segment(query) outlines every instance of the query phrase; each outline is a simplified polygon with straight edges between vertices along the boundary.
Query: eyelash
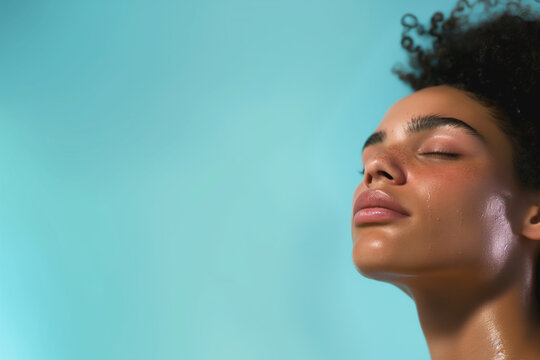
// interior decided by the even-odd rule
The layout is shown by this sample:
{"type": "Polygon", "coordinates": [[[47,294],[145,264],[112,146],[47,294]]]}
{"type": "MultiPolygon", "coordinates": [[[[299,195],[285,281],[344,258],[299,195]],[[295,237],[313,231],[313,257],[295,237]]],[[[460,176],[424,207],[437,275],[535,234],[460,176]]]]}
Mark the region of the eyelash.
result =
{"type": "MultiPolygon", "coordinates": [[[[461,155],[458,154],[445,152],[429,152],[421,154],[424,155],[433,155],[442,157],[447,158],[457,158],[461,155]]],[[[360,175],[364,175],[365,173],[365,169],[363,168],[362,170],[358,170],[358,172],[360,175]]]]}
{"type": "Polygon", "coordinates": [[[461,155],[458,154],[445,152],[428,152],[426,153],[421,154],[424,155],[433,155],[450,158],[457,158],[461,155]]]}

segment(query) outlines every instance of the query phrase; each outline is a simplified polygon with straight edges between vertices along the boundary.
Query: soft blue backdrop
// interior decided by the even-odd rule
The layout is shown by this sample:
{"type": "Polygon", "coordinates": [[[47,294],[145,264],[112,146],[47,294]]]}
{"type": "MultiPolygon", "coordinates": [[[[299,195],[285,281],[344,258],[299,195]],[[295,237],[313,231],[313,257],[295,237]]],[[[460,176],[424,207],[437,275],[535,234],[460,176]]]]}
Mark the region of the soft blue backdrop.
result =
{"type": "Polygon", "coordinates": [[[392,286],[361,278],[351,262],[350,213],[352,193],[359,179],[361,145],[391,104],[410,91],[389,72],[394,63],[404,58],[399,43],[401,15],[411,10],[425,21],[433,11],[450,9],[455,0],[376,1],[342,0],[283,0],[93,1],[51,0],[38,1],[0,0],[0,359],[130,359],[313,359],[429,359],[412,300],[392,286]]]}

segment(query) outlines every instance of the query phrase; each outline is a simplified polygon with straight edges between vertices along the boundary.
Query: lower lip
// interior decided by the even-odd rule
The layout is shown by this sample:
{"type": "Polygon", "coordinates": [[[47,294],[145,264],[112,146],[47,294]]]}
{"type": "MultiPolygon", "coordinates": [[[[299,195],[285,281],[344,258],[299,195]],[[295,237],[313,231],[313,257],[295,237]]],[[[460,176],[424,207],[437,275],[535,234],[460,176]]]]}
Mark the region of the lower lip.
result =
{"type": "Polygon", "coordinates": [[[408,216],[398,212],[385,208],[364,208],[357,212],[354,216],[354,222],[356,226],[358,226],[369,223],[379,223],[392,221],[402,219],[408,217],[408,216]]]}

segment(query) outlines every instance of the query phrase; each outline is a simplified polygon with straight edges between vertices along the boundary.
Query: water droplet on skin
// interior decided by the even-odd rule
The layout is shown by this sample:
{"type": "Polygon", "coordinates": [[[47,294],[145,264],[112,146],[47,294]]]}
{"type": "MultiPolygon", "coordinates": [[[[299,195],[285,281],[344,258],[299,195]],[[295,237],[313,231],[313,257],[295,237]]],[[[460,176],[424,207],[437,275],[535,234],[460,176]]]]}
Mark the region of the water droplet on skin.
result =
{"type": "Polygon", "coordinates": [[[458,215],[459,222],[460,228],[463,226],[464,218],[463,220],[463,215],[462,211],[460,211],[459,209],[457,210],[456,211],[458,215]]]}
{"type": "Polygon", "coordinates": [[[431,204],[431,193],[427,193],[426,205],[428,214],[431,219],[432,216],[430,202],[431,204]]]}

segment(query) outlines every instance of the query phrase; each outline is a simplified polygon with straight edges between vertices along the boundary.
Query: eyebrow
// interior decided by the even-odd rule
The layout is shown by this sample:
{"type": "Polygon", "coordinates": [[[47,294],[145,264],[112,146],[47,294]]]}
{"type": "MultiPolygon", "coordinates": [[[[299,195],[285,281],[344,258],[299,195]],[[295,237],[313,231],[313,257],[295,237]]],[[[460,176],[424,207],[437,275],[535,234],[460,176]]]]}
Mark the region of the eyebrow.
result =
{"type": "MultiPolygon", "coordinates": [[[[445,117],[435,114],[429,114],[425,115],[418,115],[413,117],[405,126],[406,135],[410,135],[445,126],[449,126],[455,128],[460,128],[464,130],[469,134],[474,136],[481,140],[482,142],[487,143],[487,139],[474,128],[463,121],[452,117],[445,117]]],[[[382,143],[385,139],[387,135],[385,131],[378,131],[369,136],[364,145],[362,151],[367,147],[375,144],[382,143]]]]}

